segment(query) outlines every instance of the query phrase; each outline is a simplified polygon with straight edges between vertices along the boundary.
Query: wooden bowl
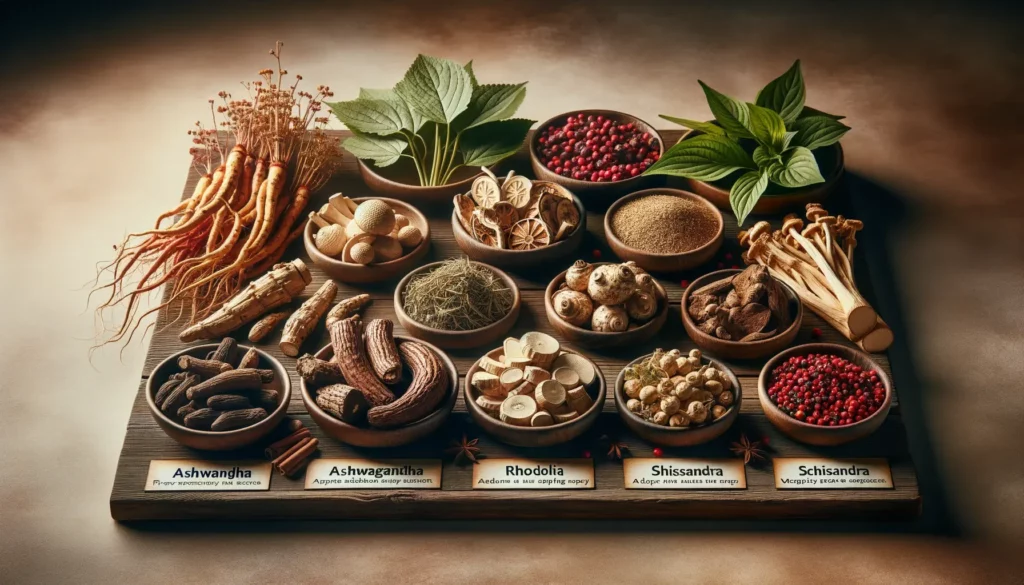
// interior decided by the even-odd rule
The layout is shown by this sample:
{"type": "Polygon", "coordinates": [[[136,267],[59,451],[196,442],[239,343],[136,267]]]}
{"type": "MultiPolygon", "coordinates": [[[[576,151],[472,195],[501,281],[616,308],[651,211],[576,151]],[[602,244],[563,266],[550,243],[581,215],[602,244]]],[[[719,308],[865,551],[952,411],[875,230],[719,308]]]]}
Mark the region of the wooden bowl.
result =
{"type": "Polygon", "coordinates": [[[695,280],[684,290],[681,303],[682,322],[688,335],[700,349],[725,360],[745,360],[761,358],[778,352],[791,345],[801,328],[803,317],[803,305],[796,293],[785,283],[779,282],[787,296],[793,320],[790,325],[770,338],[756,341],[744,342],[724,340],[700,330],[688,312],[689,298],[694,291],[714,281],[740,273],[741,269],[725,269],[706,274],[695,280]]]}
{"type": "MultiPolygon", "coordinates": [[[[210,451],[227,451],[241,448],[256,442],[275,429],[285,416],[291,395],[291,385],[289,373],[277,359],[260,349],[255,348],[260,360],[259,367],[274,370],[274,381],[262,385],[262,388],[276,390],[279,394],[279,405],[264,419],[248,427],[222,432],[207,431],[188,428],[163,413],[154,402],[155,395],[160,386],[167,381],[170,375],[179,371],[177,360],[180,356],[187,355],[204,359],[208,354],[217,349],[218,344],[203,344],[184,349],[171,355],[158,364],[151,373],[146,384],[146,402],[153,417],[162,430],[171,438],[181,444],[194,449],[210,451]]],[[[251,347],[239,345],[237,350],[243,355],[251,347]]]]}
{"type": "MultiPolygon", "coordinates": [[[[464,398],[467,410],[476,424],[498,440],[511,445],[522,447],[547,447],[567,442],[579,436],[590,428],[597,420],[602,410],[606,397],[606,387],[602,373],[595,363],[581,354],[576,354],[587,359],[593,366],[597,374],[597,388],[595,394],[592,388],[587,388],[593,399],[592,407],[576,419],[546,427],[520,427],[508,424],[490,416],[475,402],[476,392],[471,386],[472,376],[481,369],[478,360],[467,372],[463,388],[464,398]]],[[[500,347],[486,353],[487,357],[495,359],[505,351],[500,347]]],[[[566,353],[578,353],[563,349],[566,353]]]]}
{"type": "Polygon", "coordinates": [[[650,183],[652,176],[640,175],[614,182],[593,182],[567,178],[554,173],[542,163],[539,154],[539,144],[537,140],[545,129],[553,125],[564,125],[566,119],[571,115],[581,114],[588,115],[602,115],[622,123],[633,123],[639,128],[657,138],[659,143],[659,154],[664,154],[665,148],[663,139],[654,127],[638,117],[625,113],[611,110],[591,109],[564,113],[549,119],[539,125],[531,138],[529,151],[532,168],[537,179],[559,183],[589,202],[594,201],[607,203],[613,198],[637,189],[643,183],[650,183]]]}
{"type": "MultiPolygon", "coordinates": [[[[458,393],[458,372],[452,361],[444,352],[434,345],[405,336],[395,335],[396,342],[413,341],[426,345],[441,359],[448,374],[450,385],[448,392],[444,400],[434,412],[419,420],[401,427],[390,429],[381,429],[351,425],[338,419],[322,410],[316,403],[314,390],[309,388],[304,381],[300,380],[300,388],[302,401],[311,417],[326,434],[344,443],[359,447],[375,448],[394,447],[412,443],[433,433],[443,426],[455,405],[458,393]]],[[[316,357],[325,360],[331,360],[334,355],[333,348],[329,344],[315,353],[316,357]]]]}
{"type": "Polygon", "coordinates": [[[554,263],[572,255],[580,245],[586,232],[586,212],[579,198],[573,194],[573,201],[580,214],[580,224],[567,238],[553,244],[533,250],[523,251],[494,248],[481,243],[465,230],[458,218],[456,209],[452,211],[452,230],[459,248],[472,259],[503,268],[522,268],[536,266],[545,263],[554,263]]]}
{"type": "MultiPolygon", "coordinates": [[[[573,325],[567,322],[556,313],[552,301],[553,297],[565,279],[567,270],[557,275],[549,284],[545,291],[544,302],[547,318],[552,327],[566,340],[591,348],[603,348],[642,344],[656,335],[664,325],[667,319],[669,304],[666,291],[659,281],[654,281],[659,304],[659,309],[653,318],[638,327],[622,332],[601,332],[573,325]]],[[[594,267],[610,263],[594,263],[594,267]]]]}
{"type": "Polygon", "coordinates": [[[878,429],[883,423],[891,407],[893,393],[891,381],[883,369],[867,354],[860,351],[843,345],[828,343],[812,343],[792,347],[771,358],[762,369],[758,379],[758,394],[761,405],[769,421],[783,433],[800,442],[820,446],[835,446],[866,437],[878,429]],[[790,417],[776,406],[767,395],[771,371],[790,356],[811,354],[812,353],[824,353],[837,355],[865,369],[871,369],[876,372],[886,389],[886,395],[883,405],[872,415],[860,421],[846,426],[824,427],[809,424],[790,417]]]}
{"type": "Polygon", "coordinates": [[[519,315],[521,307],[521,298],[518,286],[506,273],[492,266],[478,262],[473,262],[491,270],[506,283],[513,293],[513,302],[509,313],[497,321],[485,327],[464,331],[448,331],[425,326],[413,320],[404,310],[403,295],[405,288],[415,276],[441,266],[444,262],[435,262],[420,267],[408,273],[397,285],[394,294],[394,310],[398,320],[408,333],[414,337],[431,343],[445,349],[465,349],[488,345],[504,337],[514,325],[519,315]]]}
{"type": "Polygon", "coordinates": [[[724,222],[721,212],[707,200],[700,196],[690,192],[676,189],[659,188],[645,190],[632,193],[614,202],[605,214],[604,227],[609,246],[617,256],[625,261],[631,260],[644,269],[652,272],[671,273],[687,270],[698,266],[712,259],[721,247],[724,237],[724,222]],[[718,229],[716,234],[710,241],[695,249],[680,253],[653,253],[630,247],[623,243],[613,231],[611,221],[615,213],[626,203],[650,195],[665,195],[689,199],[705,206],[712,211],[718,222],[718,229]]]}
{"type": "Polygon", "coordinates": [[[383,170],[358,159],[358,169],[363,180],[372,191],[387,197],[421,205],[450,205],[454,195],[469,191],[473,180],[484,173],[476,169],[465,167],[456,171],[454,175],[454,181],[446,185],[425,187],[418,184],[415,171],[402,173],[402,169],[392,170],[391,166],[383,170]]]}
{"type": "Polygon", "coordinates": [[[358,203],[371,199],[379,199],[393,208],[395,212],[403,215],[409,219],[410,224],[420,229],[423,238],[420,244],[401,257],[391,261],[368,265],[363,265],[342,261],[328,256],[319,251],[313,242],[314,226],[313,221],[307,221],[303,236],[305,249],[314,264],[323,270],[329,276],[337,281],[351,283],[374,283],[393,279],[407,272],[426,256],[430,246],[430,231],[427,219],[418,209],[402,201],[387,198],[361,197],[352,200],[358,203]]]}
{"type": "MultiPolygon", "coordinates": [[[[646,421],[628,410],[626,406],[628,399],[624,394],[625,368],[617,375],[614,390],[615,404],[621,418],[628,428],[646,441],[664,446],[677,447],[693,446],[708,442],[724,434],[734,423],[739,416],[742,396],[742,387],[735,373],[721,362],[702,355],[702,361],[707,361],[729,377],[734,395],[734,402],[723,417],[703,426],[695,427],[671,427],[659,425],[646,421]]],[[[650,357],[651,353],[631,361],[626,367],[634,365],[650,357]]]]}

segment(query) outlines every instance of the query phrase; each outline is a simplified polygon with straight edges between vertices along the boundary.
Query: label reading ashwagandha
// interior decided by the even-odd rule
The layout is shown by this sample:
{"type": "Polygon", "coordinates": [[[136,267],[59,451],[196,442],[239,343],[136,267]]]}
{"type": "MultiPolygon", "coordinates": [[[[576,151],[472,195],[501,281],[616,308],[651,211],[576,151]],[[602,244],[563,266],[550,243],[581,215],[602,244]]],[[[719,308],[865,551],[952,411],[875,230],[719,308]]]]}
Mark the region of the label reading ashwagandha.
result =
{"type": "Polygon", "coordinates": [[[593,459],[547,459],[535,460],[506,458],[504,459],[483,459],[473,466],[474,470],[472,488],[479,489],[593,489],[595,485],[593,459]]]}
{"type": "Polygon", "coordinates": [[[144,491],[260,491],[269,489],[271,478],[271,464],[267,462],[230,462],[226,463],[197,460],[151,460],[144,491]]]}
{"type": "Polygon", "coordinates": [[[423,459],[391,459],[383,460],[361,459],[328,459],[315,459],[309,463],[306,473],[305,489],[441,489],[441,460],[423,459]]]}
{"type": "Polygon", "coordinates": [[[700,490],[705,489],[743,489],[747,488],[744,465],[741,460],[723,459],[644,458],[628,458],[623,460],[624,478],[624,488],[630,489],[700,490]]]}
{"type": "Polygon", "coordinates": [[[890,467],[886,459],[878,458],[843,459],[811,458],[774,458],[773,464],[777,489],[890,489],[894,487],[890,467]]]}

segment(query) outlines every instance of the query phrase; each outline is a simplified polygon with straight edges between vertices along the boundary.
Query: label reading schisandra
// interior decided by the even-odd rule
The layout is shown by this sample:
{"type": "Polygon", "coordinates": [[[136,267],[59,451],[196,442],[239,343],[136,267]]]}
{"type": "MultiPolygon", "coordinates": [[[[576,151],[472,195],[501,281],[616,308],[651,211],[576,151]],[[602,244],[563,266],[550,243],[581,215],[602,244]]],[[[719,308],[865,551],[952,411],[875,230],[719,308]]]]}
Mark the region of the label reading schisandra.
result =
{"type": "Polygon", "coordinates": [[[211,462],[199,460],[151,460],[144,491],[261,491],[269,489],[271,478],[271,464],[267,462],[211,462]]]}
{"type": "Polygon", "coordinates": [[[714,489],[743,489],[747,488],[744,465],[741,460],[718,459],[646,458],[628,458],[623,460],[624,478],[624,488],[630,489],[689,490],[714,489]]]}
{"type": "Polygon", "coordinates": [[[894,487],[890,467],[886,459],[876,458],[842,459],[812,458],[774,458],[773,464],[777,489],[890,489],[894,487]]]}
{"type": "Polygon", "coordinates": [[[314,459],[310,462],[306,471],[305,489],[441,489],[441,461],[428,459],[391,459],[383,460],[361,459],[327,459],[314,459]]]}
{"type": "Polygon", "coordinates": [[[483,459],[473,466],[474,470],[472,488],[479,489],[593,489],[595,485],[593,459],[548,459],[536,460],[505,458],[503,459],[483,459]]]}

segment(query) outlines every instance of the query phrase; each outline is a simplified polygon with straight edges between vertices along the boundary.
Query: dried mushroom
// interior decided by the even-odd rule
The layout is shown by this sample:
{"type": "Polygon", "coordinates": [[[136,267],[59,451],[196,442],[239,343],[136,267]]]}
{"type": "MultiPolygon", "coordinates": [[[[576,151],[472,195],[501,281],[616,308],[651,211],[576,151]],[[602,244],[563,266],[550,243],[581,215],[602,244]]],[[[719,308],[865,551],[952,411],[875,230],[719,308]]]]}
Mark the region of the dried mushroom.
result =
{"type": "Polygon", "coordinates": [[[690,294],[686,310],[700,331],[724,340],[748,342],[770,338],[791,325],[792,318],[788,300],[782,287],[762,265],[751,265],[737,275],[720,279],[701,287],[690,294]]]}

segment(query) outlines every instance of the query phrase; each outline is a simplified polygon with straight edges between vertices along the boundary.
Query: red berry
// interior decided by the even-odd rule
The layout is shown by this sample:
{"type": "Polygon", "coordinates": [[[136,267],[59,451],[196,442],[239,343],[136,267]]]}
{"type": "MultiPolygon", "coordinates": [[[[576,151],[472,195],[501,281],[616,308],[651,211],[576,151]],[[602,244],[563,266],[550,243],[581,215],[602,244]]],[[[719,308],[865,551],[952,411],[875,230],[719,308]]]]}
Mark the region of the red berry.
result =
{"type": "Polygon", "coordinates": [[[592,256],[596,259],[601,257],[601,251],[598,249],[594,249],[592,252],[592,256]]]}
{"type": "Polygon", "coordinates": [[[680,286],[685,289],[686,288],[688,287],[690,283],[689,281],[684,279],[680,281],[680,286]]]}
{"type": "Polygon", "coordinates": [[[822,330],[820,328],[814,327],[816,328],[813,328],[811,333],[813,338],[818,339],[816,338],[821,338],[823,334],[822,330]]]}
{"type": "Polygon", "coordinates": [[[582,454],[583,457],[589,459],[591,458],[591,452],[587,450],[584,450],[582,454]]]}
{"type": "Polygon", "coordinates": [[[726,253],[724,256],[725,260],[730,261],[733,259],[733,254],[731,253],[726,253]]]}
{"type": "Polygon", "coordinates": [[[656,446],[653,450],[653,455],[656,457],[662,457],[663,453],[662,449],[657,447],[656,446]]]}

